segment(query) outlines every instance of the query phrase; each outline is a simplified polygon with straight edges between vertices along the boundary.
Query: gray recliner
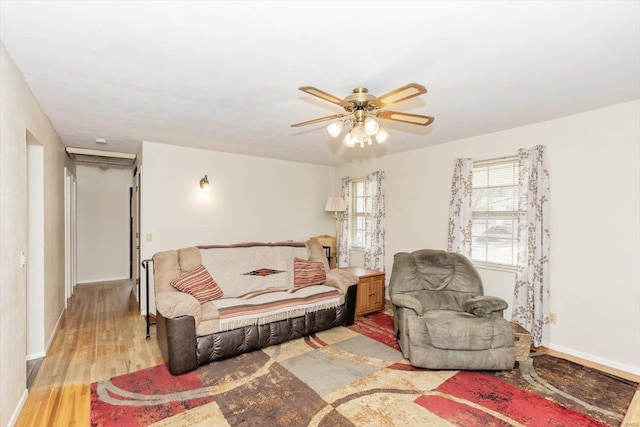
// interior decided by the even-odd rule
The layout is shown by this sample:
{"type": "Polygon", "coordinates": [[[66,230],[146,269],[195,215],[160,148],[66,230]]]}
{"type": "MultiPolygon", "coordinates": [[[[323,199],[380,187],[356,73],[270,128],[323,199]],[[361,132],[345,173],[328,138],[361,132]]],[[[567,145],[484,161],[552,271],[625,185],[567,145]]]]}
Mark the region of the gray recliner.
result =
{"type": "Polygon", "coordinates": [[[397,253],[394,258],[389,291],[393,305],[396,336],[404,356],[413,366],[434,369],[504,370],[513,368],[515,363],[514,335],[510,323],[502,317],[503,310],[508,307],[507,302],[497,297],[483,296],[483,284],[476,269],[464,255],[438,250],[423,249],[410,253],[397,253]]]}

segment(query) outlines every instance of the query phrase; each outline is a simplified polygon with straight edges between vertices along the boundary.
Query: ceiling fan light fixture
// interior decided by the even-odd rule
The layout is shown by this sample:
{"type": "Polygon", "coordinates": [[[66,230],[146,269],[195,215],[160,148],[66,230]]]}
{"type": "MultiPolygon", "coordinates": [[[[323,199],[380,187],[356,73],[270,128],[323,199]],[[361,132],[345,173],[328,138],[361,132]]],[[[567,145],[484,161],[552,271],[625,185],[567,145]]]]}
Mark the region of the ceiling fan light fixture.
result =
{"type": "Polygon", "coordinates": [[[381,127],[379,127],[378,131],[375,136],[376,140],[379,144],[384,143],[389,139],[390,135],[386,130],[381,127]]]}
{"type": "Polygon", "coordinates": [[[351,137],[351,132],[348,132],[343,140],[343,143],[345,146],[350,148],[354,146],[355,144],[351,137]]]}
{"type": "Polygon", "coordinates": [[[335,138],[339,136],[343,129],[344,125],[343,121],[337,121],[332,123],[327,126],[327,130],[330,135],[335,138]]]}
{"type": "Polygon", "coordinates": [[[374,137],[378,144],[385,143],[390,137],[389,133],[380,126],[376,119],[381,119],[423,126],[428,126],[434,121],[434,117],[417,114],[386,110],[386,107],[418,96],[428,92],[423,85],[416,83],[410,83],[377,97],[372,94],[364,87],[355,88],[352,93],[343,99],[313,87],[309,86],[298,87],[301,91],[344,108],[345,113],[331,115],[290,125],[293,127],[299,127],[332,120],[335,121],[325,128],[332,137],[337,138],[346,126],[350,128],[343,140],[343,144],[348,147],[353,147],[357,144],[362,147],[366,144],[371,145],[374,137]]]}
{"type": "Polygon", "coordinates": [[[367,141],[369,137],[366,132],[365,129],[364,125],[361,123],[359,123],[352,129],[351,134],[351,140],[355,143],[360,143],[362,147],[362,145],[367,141]]]}
{"type": "Polygon", "coordinates": [[[379,128],[380,128],[379,124],[372,118],[371,117],[367,117],[364,122],[364,127],[367,135],[371,136],[376,134],[377,133],[379,128]]]}

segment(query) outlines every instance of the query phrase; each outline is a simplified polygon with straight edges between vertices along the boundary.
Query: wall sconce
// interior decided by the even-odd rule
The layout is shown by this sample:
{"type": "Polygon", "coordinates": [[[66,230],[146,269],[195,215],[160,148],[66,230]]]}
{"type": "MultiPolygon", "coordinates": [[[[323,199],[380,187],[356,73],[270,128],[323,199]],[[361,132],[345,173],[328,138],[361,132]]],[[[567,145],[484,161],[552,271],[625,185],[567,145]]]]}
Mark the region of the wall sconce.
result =
{"type": "Polygon", "coordinates": [[[199,183],[200,187],[203,191],[209,191],[210,187],[210,186],[207,175],[205,175],[200,181],[199,183]]]}

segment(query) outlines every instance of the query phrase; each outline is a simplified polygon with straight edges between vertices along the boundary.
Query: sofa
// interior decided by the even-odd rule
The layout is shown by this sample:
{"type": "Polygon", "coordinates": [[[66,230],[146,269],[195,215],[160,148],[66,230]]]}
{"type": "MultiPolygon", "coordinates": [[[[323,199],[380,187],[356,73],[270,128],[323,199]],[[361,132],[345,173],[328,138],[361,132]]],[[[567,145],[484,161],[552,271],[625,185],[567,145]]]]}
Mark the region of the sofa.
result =
{"type": "Polygon", "coordinates": [[[161,352],[170,372],[174,375],[185,373],[205,364],[305,336],[337,326],[348,326],[354,323],[356,293],[358,278],[347,272],[329,268],[324,248],[315,239],[305,242],[249,243],[190,247],[156,253],[153,257],[157,339],[161,352]]]}

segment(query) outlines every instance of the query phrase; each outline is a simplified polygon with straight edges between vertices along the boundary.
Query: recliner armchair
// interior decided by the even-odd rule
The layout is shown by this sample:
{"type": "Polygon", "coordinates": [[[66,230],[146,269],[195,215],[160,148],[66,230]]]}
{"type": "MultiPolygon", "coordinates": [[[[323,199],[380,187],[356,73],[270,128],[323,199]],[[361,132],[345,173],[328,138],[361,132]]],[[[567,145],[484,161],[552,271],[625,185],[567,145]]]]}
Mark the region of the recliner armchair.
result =
{"type": "Polygon", "coordinates": [[[514,368],[515,361],[514,335],[510,323],[502,317],[503,310],[508,307],[507,302],[500,298],[483,295],[483,286],[478,272],[468,259],[462,255],[441,250],[424,249],[408,253],[404,252],[395,254],[389,290],[393,305],[396,336],[404,356],[413,366],[434,369],[502,370],[514,368]]]}

